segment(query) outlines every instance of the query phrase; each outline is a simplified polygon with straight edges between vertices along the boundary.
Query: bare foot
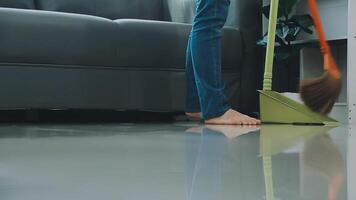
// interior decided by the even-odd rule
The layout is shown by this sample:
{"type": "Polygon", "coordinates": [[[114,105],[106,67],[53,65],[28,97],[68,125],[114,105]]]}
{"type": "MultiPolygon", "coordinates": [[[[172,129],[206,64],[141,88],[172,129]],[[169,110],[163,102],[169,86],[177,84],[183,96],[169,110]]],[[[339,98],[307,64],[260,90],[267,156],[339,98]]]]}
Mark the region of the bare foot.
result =
{"type": "Polygon", "coordinates": [[[187,116],[192,119],[199,120],[203,117],[201,117],[201,112],[196,112],[198,113],[186,113],[187,116]]]}
{"type": "Polygon", "coordinates": [[[225,125],[257,125],[261,124],[261,121],[250,117],[241,113],[238,112],[232,109],[231,109],[226,112],[226,113],[219,117],[211,119],[205,121],[205,124],[225,125]]]}

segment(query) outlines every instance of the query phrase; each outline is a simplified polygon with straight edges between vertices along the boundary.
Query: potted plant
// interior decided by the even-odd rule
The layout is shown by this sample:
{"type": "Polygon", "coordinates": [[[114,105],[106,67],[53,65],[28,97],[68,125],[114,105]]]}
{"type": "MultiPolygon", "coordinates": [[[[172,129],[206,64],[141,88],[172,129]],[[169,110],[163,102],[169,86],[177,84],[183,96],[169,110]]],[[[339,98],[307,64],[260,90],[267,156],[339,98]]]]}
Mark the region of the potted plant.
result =
{"type": "MultiPolygon", "coordinates": [[[[292,13],[296,6],[301,0],[279,0],[278,16],[276,34],[276,44],[277,46],[275,54],[275,73],[277,74],[274,86],[276,90],[278,90],[282,92],[287,90],[292,91],[296,90],[299,78],[297,76],[299,73],[299,56],[300,48],[302,48],[302,45],[294,45],[293,43],[297,38],[300,33],[304,32],[309,34],[313,34],[313,30],[311,29],[313,26],[313,20],[309,14],[303,14],[301,15],[292,13]]],[[[267,44],[267,33],[265,33],[263,37],[257,42],[258,45],[265,47],[267,44]]],[[[265,5],[267,6],[263,6],[263,15],[268,19],[269,17],[270,5],[265,5]]]]}

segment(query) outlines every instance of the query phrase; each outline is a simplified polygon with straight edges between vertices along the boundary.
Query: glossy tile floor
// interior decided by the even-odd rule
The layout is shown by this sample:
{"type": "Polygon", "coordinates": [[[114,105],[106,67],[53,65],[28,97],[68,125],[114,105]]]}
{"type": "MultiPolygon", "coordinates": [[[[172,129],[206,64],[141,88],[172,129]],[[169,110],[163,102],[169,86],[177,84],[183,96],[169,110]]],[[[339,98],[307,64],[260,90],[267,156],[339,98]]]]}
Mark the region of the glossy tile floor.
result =
{"type": "Polygon", "coordinates": [[[330,128],[313,126],[264,125],[260,129],[223,126],[198,126],[188,123],[144,125],[137,124],[99,125],[56,125],[0,126],[0,200],[138,200],[142,199],[153,200],[265,200],[356,200],[356,136],[351,127],[330,128]]]}

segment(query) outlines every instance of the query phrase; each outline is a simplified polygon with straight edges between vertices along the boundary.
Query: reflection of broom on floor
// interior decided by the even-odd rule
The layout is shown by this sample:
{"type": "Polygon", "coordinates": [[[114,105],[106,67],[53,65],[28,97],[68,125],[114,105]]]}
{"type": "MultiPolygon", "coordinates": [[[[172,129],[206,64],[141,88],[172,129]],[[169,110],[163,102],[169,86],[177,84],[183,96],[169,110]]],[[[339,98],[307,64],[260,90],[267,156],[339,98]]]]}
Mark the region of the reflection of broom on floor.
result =
{"type": "Polygon", "coordinates": [[[324,134],[333,128],[328,126],[301,126],[283,125],[278,126],[264,126],[261,128],[260,139],[260,147],[263,164],[263,169],[264,173],[266,194],[266,200],[275,200],[274,187],[273,183],[272,162],[272,156],[277,154],[296,145],[301,142],[312,140],[324,134]]]}
{"type": "Polygon", "coordinates": [[[317,5],[316,0],[308,0],[308,3],[311,13],[316,29],[320,42],[321,48],[324,58],[324,65],[325,73],[321,77],[307,80],[303,81],[301,85],[300,90],[301,96],[305,104],[312,110],[319,113],[324,114],[328,114],[332,109],[338,97],[339,97],[342,85],[341,74],[335,61],[331,53],[330,47],[327,42],[326,35],[323,29],[321,18],[318,9],[317,5]]]}
{"type": "Polygon", "coordinates": [[[305,165],[327,178],[329,184],[328,189],[328,200],[336,200],[339,193],[345,181],[345,161],[333,141],[327,133],[332,129],[332,127],[322,126],[265,126],[261,128],[261,154],[263,158],[263,166],[265,182],[266,196],[266,200],[275,200],[272,167],[272,156],[280,153],[301,142],[304,142],[303,156],[305,165]]]}
{"type": "Polygon", "coordinates": [[[322,135],[314,138],[307,142],[305,146],[303,154],[304,160],[305,165],[314,170],[318,172],[322,175],[327,178],[329,184],[328,189],[328,200],[336,200],[339,192],[345,180],[345,176],[344,173],[345,167],[343,158],[339,151],[333,142],[329,135],[322,135]]]}

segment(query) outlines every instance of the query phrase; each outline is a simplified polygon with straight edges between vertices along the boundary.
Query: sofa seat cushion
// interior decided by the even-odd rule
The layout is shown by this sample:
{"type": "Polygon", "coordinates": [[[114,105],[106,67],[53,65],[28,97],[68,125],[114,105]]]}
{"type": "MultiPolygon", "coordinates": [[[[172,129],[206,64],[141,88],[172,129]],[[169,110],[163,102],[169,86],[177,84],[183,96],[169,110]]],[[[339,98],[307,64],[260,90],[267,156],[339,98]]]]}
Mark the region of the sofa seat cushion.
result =
{"type": "MultiPolygon", "coordinates": [[[[116,37],[118,50],[117,63],[124,66],[137,66],[150,68],[151,67],[158,67],[176,69],[183,69],[185,66],[185,54],[190,31],[192,26],[188,24],[144,20],[124,19],[120,19],[115,21],[118,29],[116,37]]],[[[222,69],[237,69],[242,62],[242,44],[243,44],[240,31],[234,28],[225,27],[223,31],[223,37],[222,42],[223,50],[222,54],[223,56],[222,69]]]]}
{"type": "Polygon", "coordinates": [[[0,22],[1,26],[0,37],[0,62],[17,63],[55,64],[84,65],[110,66],[115,65],[114,60],[116,49],[114,40],[115,24],[113,21],[103,18],[83,15],[52,12],[5,8],[0,8],[0,22]]]}

